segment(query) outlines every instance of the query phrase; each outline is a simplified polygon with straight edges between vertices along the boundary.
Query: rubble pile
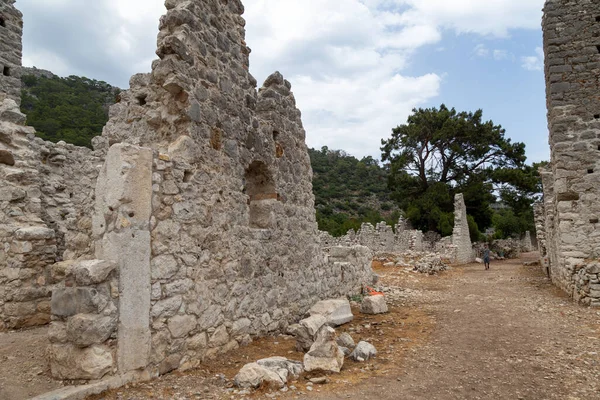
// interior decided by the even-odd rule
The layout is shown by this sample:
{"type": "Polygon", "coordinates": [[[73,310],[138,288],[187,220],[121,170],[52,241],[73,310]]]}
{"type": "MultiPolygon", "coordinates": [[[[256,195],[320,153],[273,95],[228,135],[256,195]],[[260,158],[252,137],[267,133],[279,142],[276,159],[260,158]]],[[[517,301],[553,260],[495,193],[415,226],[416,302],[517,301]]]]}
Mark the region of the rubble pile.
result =
{"type": "Polygon", "coordinates": [[[379,258],[378,261],[381,261],[385,267],[394,267],[409,268],[416,272],[432,275],[449,269],[449,261],[438,253],[408,251],[397,254],[389,254],[384,257],[379,258]]]}

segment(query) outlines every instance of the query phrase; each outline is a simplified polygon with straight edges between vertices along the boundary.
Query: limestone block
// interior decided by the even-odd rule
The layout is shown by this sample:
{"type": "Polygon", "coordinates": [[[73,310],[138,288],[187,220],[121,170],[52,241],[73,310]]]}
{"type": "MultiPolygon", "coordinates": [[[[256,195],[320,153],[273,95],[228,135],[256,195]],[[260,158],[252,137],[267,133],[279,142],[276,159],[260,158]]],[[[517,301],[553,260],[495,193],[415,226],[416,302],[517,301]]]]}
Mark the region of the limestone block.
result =
{"type": "Polygon", "coordinates": [[[251,321],[245,317],[234,322],[231,329],[231,335],[233,338],[237,338],[245,335],[248,333],[251,326],[251,321]]]}
{"type": "Polygon", "coordinates": [[[317,303],[308,311],[311,316],[320,315],[326,318],[328,324],[332,326],[338,326],[349,322],[353,320],[353,315],[351,310],[349,301],[346,299],[333,299],[329,300],[324,300],[317,303]]]}
{"type": "Polygon", "coordinates": [[[243,388],[257,388],[264,384],[268,386],[273,386],[277,388],[284,387],[285,383],[278,374],[270,369],[260,365],[257,363],[251,363],[243,366],[239,373],[234,377],[234,381],[237,386],[243,388]]]}
{"type": "Polygon", "coordinates": [[[177,262],[173,256],[169,255],[163,255],[153,258],[151,262],[152,272],[152,280],[165,280],[170,278],[174,276],[179,270],[179,266],[177,262]]]}
{"type": "Polygon", "coordinates": [[[116,263],[111,261],[99,260],[90,260],[88,261],[81,261],[73,266],[73,274],[75,275],[76,281],[79,285],[87,286],[104,282],[112,271],[114,271],[117,267],[116,263]]]}
{"type": "Polygon", "coordinates": [[[181,338],[188,335],[190,332],[196,328],[197,322],[196,317],[192,315],[176,315],[168,320],[168,328],[171,333],[172,337],[177,338],[181,338]]]}
{"type": "Polygon", "coordinates": [[[227,329],[225,325],[220,325],[211,336],[208,343],[209,347],[213,348],[223,346],[229,342],[229,336],[227,332],[227,329]]]}
{"type": "Polygon", "coordinates": [[[109,348],[105,346],[95,345],[84,349],[80,349],[74,346],[61,344],[52,344],[49,349],[50,357],[51,374],[55,379],[88,380],[97,380],[101,378],[112,371],[114,367],[114,358],[109,348]]]}
{"type": "Polygon", "coordinates": [[[48,338],[51,343],[66,343],[68,339],[67,334],[67,327],[66,323],[59,321],[51,321],[48,331],[48,338]]]}
{"type": "Polygon", "coordinates": [[[315,342],[311,347],[310,351],[304,356],[304,367],[307,372],[319,370],[320,371],[340,373],[344,360],[344,354],[342,350],[340,350],[336,342],[336,334],[334,329],[328,326],[323,326],[317,335],[315,342]]]}
{"type": "Polygon", "coordinates": [[[364,298],[361,304],[361,312],[365,314],[378,314],[387,313],[388,311],[387,302],[386,304],[385,296],[381,295],[376,295],[374,296],[369,296],[364,298]]]}
{"type": "Polygon", "coordinates": [[[108,304],[109,300],[106,296],[101,294],[94,288],[78,288],[67,287],[63,288],[57,288],[52,291],[51,306],[52,314],[59,316],[66,317],[82,313],[89,314],[99,313],[108,304]]]}
{"type": "Polygon", "coordinates": [[[26,241],[39,240],[44,240],[53,239],[55,236],[55,230],[44,227],[28,227],[19,229],[15,233],[15,239],[20,240],[26,241]]]}
{"type": "Polygon", "coordinates": [[[67,337],[69,342],[81,348],[87,347],[93,344],[101,344],[110,338],[112,334],[116,331],[117,323],[116,315],[110,316],[106,316],[94,314],[78,314],[68,319],[67,325],[67,337]]]}
{"type": "Polygon", "coordinates": [[[350,356],[353,360],[361,362],[366,361],[373,357],[377,355],[377,351],[375,347],[369,343],[364,341],[360,341],[350,356]]]}
{"type": "Polygon", "coordinates": [[[50,276],[53,282],[57,283],[62,281],[70,274],[75,263],[75,260],[70,260],[66,261],[58,262],[51,265],[50,270],[50,276]]]}

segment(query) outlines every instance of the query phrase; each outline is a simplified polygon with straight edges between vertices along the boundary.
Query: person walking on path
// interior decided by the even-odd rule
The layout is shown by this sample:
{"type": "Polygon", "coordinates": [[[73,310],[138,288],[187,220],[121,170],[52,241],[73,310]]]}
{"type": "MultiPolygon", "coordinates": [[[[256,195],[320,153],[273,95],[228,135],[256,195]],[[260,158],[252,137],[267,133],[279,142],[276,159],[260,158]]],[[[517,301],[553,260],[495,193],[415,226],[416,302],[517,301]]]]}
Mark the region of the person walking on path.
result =
{"type": "Polygon", "coordinates": [[[485,270],[489,270],[490,268],[490,250],[487,244],[486,244],[483,251],[483,259],[485,267],[485,270]]]}

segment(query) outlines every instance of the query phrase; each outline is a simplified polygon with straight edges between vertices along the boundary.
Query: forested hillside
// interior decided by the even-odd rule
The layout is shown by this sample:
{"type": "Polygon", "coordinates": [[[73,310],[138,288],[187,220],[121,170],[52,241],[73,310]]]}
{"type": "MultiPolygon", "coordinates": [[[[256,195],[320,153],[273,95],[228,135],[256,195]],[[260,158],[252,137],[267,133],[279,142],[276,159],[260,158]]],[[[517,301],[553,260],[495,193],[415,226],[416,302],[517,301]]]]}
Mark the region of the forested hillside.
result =
{"type": "Polygon", "coordinates": [[[344,234],[351,228],[355,229],[359,228],[362,222],[370,222],[374,224],[384,220],[392,225],[396,223],[400,214],[399,210],[390,197],[390,192],[387,187],[388,181],[387,172],[378,165],[377,161],[370,157],[366,157],[360,160],[340,150],[331,150],[324,146],[321,150],[309,149],[309,153],[314,173],[313,183],[319,228],[337,236],[344,234]]]}
{"type": "Polygon", "coordinates": [[[113,87],[106,82],[94,80],[83,77],[71,76],[64,78],[30,74],[25,70],[22,79],[23,85],[21,111],[27,115],[27,122],[36,129],[38,136],[50,141],[57,142],[61,140],[81,146],[91,147],[91,138],[100,134],[108,119],[108,107],[113,104],[120,89],[113,87]]]}

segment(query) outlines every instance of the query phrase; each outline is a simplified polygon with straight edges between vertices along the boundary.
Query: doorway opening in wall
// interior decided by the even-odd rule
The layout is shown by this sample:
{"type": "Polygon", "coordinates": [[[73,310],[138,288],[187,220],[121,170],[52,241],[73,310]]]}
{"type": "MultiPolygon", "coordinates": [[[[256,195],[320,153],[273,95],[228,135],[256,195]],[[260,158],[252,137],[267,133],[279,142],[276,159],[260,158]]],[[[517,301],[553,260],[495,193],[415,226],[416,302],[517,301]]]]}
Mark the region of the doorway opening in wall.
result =
{"type": "Polygon", "coordinates": [[[4,17],[0,16],[0,27],[6,27],[6,21],[4,17]]]}
{"type": "Polygon", "coordinates": [[[9,75],[10,77],[10,67],[6,66],[3,69],[3,75],[8,77],[9,75]]]}
{"type": "Polygon", "coordinates": [[[259,229],[267,229],[272,228],[275,222],[273,215],[273,208],[278,198],[274,178],[267,165],[261,161],[253,161],[247,169],[245,175],[245,192],[249,197],[248,203],[249,207],[249,227],[259,229]]]}

